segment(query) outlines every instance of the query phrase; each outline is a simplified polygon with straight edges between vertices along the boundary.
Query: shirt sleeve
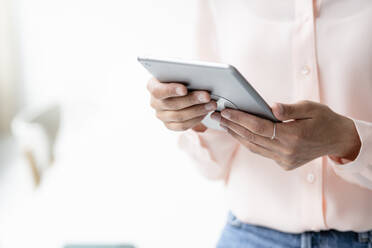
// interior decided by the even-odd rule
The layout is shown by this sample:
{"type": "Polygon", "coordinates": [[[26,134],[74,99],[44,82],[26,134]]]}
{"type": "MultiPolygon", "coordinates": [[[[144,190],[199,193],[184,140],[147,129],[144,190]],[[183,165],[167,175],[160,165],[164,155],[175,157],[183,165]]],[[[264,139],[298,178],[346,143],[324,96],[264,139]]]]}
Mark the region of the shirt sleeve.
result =
{"type": "MultiPolygon", "coordinates": [[[[232,161],[240,144],[224,131],[208,129],[204,132],[197,132],[193,130],[189,130],[180,135],[179,140],[179,144],[180,148],[186,151],[193,159],[196,163],[200,173],[209,179],[220,180],[227,180],[229,173],[232,161]]],[[[196,59],[201,60],[218,61],[217,36],[214,12],[210,0],[197,0],[197,10],[195,32],[195,55],[196,59]]]]}
{"type": "Polygon", "coordinates": [[[211,180],[223,180],[227,181],[232,162],[239,147],[239,143],[224,131],[208,129],[204,132],[197,132],[193,130],[189,130],[179,136],[179,144],[180,148],[186,151],[193,159],[196,163],[199,170],[202,175],[211,180]]]}
{"type": "Polygon", "coordinates": [[[344,159],[340,158],[330,158],[333,167],[337,175],[338,175],[349,182],[353,183],[365,188],[372,190],[372,123],[367,122],[358,120],[353,120],[361,141],[361,147],[359,153],[357,157],[354,161],[348,161],[344,159]]]}

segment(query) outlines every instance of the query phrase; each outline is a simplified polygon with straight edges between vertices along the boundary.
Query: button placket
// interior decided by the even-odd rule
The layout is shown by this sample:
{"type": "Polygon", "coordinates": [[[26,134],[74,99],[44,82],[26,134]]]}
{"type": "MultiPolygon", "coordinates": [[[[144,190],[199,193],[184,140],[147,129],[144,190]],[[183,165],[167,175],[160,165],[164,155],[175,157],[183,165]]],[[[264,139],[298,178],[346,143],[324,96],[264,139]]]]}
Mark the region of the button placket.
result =
{"type": "Polygon", "coordinates": [[[315,38],[315,22],[313,0],[299,0],[295,2],[296,7],[295,20],[293,32],[293,54],[294,76],[294,80],[296,87],[296,95],[300,98],[296,100],[308,99],[314,101],[319,101],[319,85],[317,66],[317,62],[315,38]]]}
{"type": "MultiPolygon", "coordinates": [[[[313,0],[297,0],[295,3],[295,21],[293,31],[293,58],[294,82],[296,89],[297,100],[308,100],[320,102],[319,87],[319,83],[316,52],[315,27],[315,14],[313,0]]],[[[303,181],[304,192],[302,202],[302,213],[304,224],[312,228],[320,228],[326,226],[323,208],[323,180],[322,175],[323,167],[321,159],[316,159],[309,164],[304,168],[303,181]],[[311,215],[309,205],[313,206],[311,208],[311,215]],[[313,198],[312,202],[308,201],[313,198]]]]}

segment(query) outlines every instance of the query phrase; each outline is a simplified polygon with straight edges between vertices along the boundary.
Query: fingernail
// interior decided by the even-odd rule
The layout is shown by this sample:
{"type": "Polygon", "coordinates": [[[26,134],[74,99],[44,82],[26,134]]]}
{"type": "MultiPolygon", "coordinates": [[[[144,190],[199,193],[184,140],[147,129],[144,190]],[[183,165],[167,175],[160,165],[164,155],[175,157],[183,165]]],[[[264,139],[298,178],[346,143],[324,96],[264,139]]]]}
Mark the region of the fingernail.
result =
{"type": "Polygon", "coordinates": [[[211,115],[211,118],[216,121],[219,122],[220,122],[221,118],[220,115],[214,114],[215,115],[211,115]]]}
{"type": "Polygon", "coordinates": [[[199,94],[198,96],[198,100],[201,102],[208,102],[208,101],[207,97],[203,94],[199,94]]]}
{"type": "Polygon", "coordinates": [[[177,95],[181,95],[179,96],[185,95],[185,90],[183,88],[179,87],[175,89],[177,90],[176,91],[177,95]]]}
{"type": "Polygon", "coordinates": [[[209,103],[205,105],[205,109],[208,111],[211,111],[215,109],[215,105],[213,103],[209,103]]]}
{"type": "Polygon", "coordinates": [[[229,119],[231,117],[231,113],[227,111],[222,111],[221,115],[222,113],[222,117],[227,118],[225,119],[229,119]]]}

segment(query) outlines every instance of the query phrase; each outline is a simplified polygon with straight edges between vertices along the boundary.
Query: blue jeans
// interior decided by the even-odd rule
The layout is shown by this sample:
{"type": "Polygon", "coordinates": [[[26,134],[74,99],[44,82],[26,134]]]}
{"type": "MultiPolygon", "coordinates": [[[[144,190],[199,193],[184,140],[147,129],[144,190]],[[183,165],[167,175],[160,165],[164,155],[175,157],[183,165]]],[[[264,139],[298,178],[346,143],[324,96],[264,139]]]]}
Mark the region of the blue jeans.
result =
{"type": "Polygon", "coordinates": [[[372,248],[372,231],[359,233],[355,232],[342,232],[334,230],[315,232],[310,231],[298,234],[287,233],[268,228],[243,223],[231,214],[229,214],[227,223],[223,230],[222,234],[216,248],[372,248]]]}

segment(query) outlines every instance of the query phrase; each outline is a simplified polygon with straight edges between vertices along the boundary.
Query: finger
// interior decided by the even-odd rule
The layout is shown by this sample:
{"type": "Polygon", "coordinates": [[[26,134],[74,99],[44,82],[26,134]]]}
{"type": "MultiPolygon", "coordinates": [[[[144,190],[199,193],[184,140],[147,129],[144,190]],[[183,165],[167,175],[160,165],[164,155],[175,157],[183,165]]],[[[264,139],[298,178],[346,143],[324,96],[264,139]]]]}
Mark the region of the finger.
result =
{"type": "Polygon", "coordinates": [[[211,99],[209,93],[205,91],[194,91],[189,94],[185,96],[178,97],[174,97],[166,99],[161,100],[154,98],[152,98],[152,106],[159,110],[178,110],[186,108],[191,106],[210,102],[211,99]]]}
{"type": "Polygon", "coordinates": [[[311,118],[314,116],[314,110],[315,110],[318,103],[313,102],[309,101],[301,101],[294,104],[289,104],[275,103],[272,107],[272,111],[276,118],[283,121],[290,120],[306,119],[311,118]]]}
{"type": "MultiPolygon", "coordinates": [[[[270,121],[250,114],[237,110],[230,109],[226,109],[221,112],[222,117],[231,121],[249,130],[253,133],[262,136],[271,138],[273,134],[274,128],[274,124],[270,121]]],[[[276,129],[276,137],[279,137],[282,132],[281,133],[282,125],[278,125],[281,123],[278,123],[276,129]]]]}
{"type": "Polygon", "coordinates": [[[153,96],[158,99],[163,99],[171,97],[182,96],[186,95],[187,93],[187,89],[183,84],[177,83],[162,83],[157,80],[158,79],[152,78],[154,79],[150,79],[147,85],[147,88],[151,94],[153,96]]]}
{"type": "Polygon", "coordinates": [[[272,140],[269,138],[259,135],[258,135],[243,127],[235,123],[224,118],[221,118],[220,125],[226,127],[234,132],[247,141],[261,146],[271,151],[280,152],[282,152],[282,147],[278,141],[279,140],[272,140]]]}
{"type": "Polygon", "coordinates": [[[227,131],[230,135],[236,139],[252,152],[262,156],[273,160],[278,161],[280,160],[277,154],[259,145],[248,141],[243,138],[232,130],[228,128],[227,131]]]}
{"type": "Polygon", "coordinates": [[[212,119],[218,122],[222,121],[221,120],[221,113],[219,112],[214,112],[210,115],[211,119],[212,119]]]}
{"type": "Polygon", "coordinates": [[[205,116],[200,116],[202,117],[193,118],[195,119],[188,120],[184,122],[164,122],[165,126],[169,129],[175,131],[185,131],[191,128],[192,128],[197,125],[203,120],[205,116]]]}
{"type": "Polygon", "coordinates": [[[175,111],[158,111],[157,113],[157,117],[161,120],[165,122],[183,122],[200,116],[204,116],[210,112],[215,110],[217,107],[217,105],[215,101],[211,101],[210,103],[205,104],[201,104],[193,106],[183,109],[175,111]]]}

